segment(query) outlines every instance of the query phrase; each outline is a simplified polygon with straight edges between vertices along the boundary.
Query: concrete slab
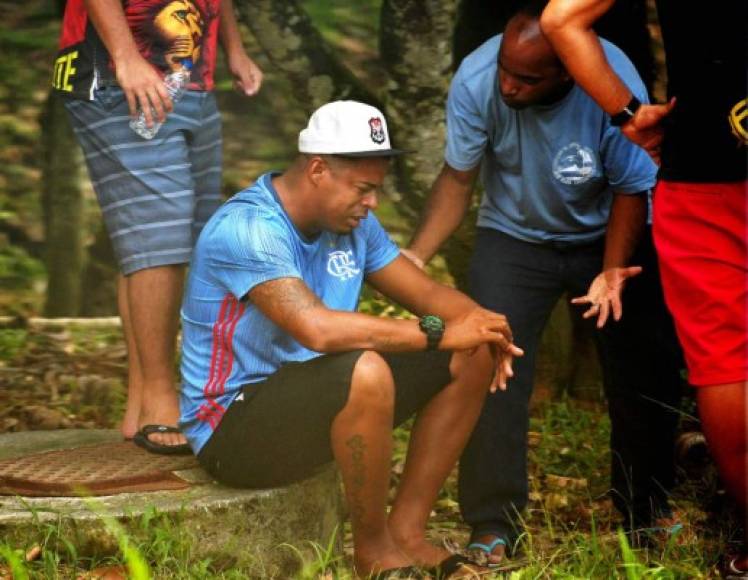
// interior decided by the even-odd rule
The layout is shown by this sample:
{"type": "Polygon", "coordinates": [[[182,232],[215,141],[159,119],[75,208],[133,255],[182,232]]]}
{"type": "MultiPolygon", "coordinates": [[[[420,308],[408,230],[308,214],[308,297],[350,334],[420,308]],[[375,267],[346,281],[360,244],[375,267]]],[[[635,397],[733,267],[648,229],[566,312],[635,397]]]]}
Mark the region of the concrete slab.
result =
{"type": "MultiPolygon", "coordinates": [[[[272,578],[291,578],[299,568],[301,560],[313,561],[316,557],[312,544],[326,547],[335,533],[339,532],[335,547],[341,553],[343,505],[338,472],[331,466],[314,477],[288,487],[265,490],[243,490],[230,488],[214,483],[202,469],[193,469],[176,473],[194,484],[185,490],[122,494],[92,498],[41,498],[0,496],[0,538],[16,547],[25,547],[51,537],[63,538],[74,545],[79,556],[102,556],[116,554],[118,549],[117,539],[105,523],[102,515],[117,520],[136,543],[152,541],[153,526],[166,526],[195,561],[210,558],[215,568],[241,570],[251,577],[272,578]]],[[[0,458],[102,442],[116,441],[120,436],[116,431],[64,430],[0,435],[0,458]]]]}

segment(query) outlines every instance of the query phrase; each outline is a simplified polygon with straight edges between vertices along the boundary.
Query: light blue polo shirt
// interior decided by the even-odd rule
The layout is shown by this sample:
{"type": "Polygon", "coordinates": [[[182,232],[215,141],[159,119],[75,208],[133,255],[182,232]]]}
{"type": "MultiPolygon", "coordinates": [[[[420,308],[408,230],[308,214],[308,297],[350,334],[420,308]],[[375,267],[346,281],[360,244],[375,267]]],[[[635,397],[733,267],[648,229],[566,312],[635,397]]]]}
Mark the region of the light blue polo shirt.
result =
{"type": "MultiPolygon", "coordinates": [[[[611,126],[609,116],[576,84],[562,100],[550,105],[514,110],[503,103],[498,86],[497,60],[502,34],[490,39],[464,59],[452,81],[447,104],[447,138],[445,160],[454,169],[465,171],[481,165],[481,178],[484,190],[478,216],[478,226],[492,228],[522,240],[538,243],[549,242],[583,243],[596,240],[605,234],[613,192],[631,194],[650,190],[655,184],[657,167],[645,151],[625,138],[618,128],[611,126]]],[[[646,90],[633,65],[619,48],[602,39],[604,51],[615,72],[642,102],[648,102],[646,90]]]]}
{"type": "Polygon", "coordinates": [[[269,319],[245,297],[257,284],[284,277],[300,278],[331,310],[356,311],[364,277],[386,266],[400,254],[372,212],[347,236],[324,231],[315,239],[308,239],[297,230],[283,208],[272,184],[272,174],[264,174],[255,184],[231,198],[213,215],[204,228],[194,250],[181,313],[183,339],[181,368],[183,383],[180,426],[196,453],[202,448],[242,386],[264,380],[287,362],[308,360],[321,355],[304,347],[269,319]]]}

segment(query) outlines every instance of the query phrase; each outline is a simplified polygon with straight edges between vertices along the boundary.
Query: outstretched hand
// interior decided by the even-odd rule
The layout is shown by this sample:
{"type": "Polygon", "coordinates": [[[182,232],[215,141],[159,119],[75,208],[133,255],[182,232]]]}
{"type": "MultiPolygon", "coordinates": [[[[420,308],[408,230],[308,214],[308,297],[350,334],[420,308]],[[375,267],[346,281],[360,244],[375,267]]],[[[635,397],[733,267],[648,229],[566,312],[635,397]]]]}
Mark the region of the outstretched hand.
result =
{"type": "Polygon", "coordinates": [[[622,133],[630,140],[643,148],[659,166],[660,162],[660,147],[664,134],[664,129],[661,122],[675,107],[676,99],[672,98],[668,104],[642,104],[638,109],[633,117],[621,127],[622,133]]]}
{"type": "Polygon", "coordinates": [[[582,315],[585,319],[597,316],[596,328],[603,328],[611,313],[616,321],[620,320],[622,313],[621,295],[627,279],[640,275],[642,269],[639,265],[629,267],[623,267],[610,268],[598,274],[592,282],[586,295],[571,299],[572,304],[589,304],[590,308],[582,315]]]}
{"type": "Polygon", "coordinates": [[[514,358],[524,354],[523,350],[514,345],[512,331],[505,316],[482,308],[476,307],[461,318],[450,322],[447,326],[441,342],[441,348],[448,350],[473,350],[483,344],[488,344],[494,357],[496,368],[490,388],[492,393],[498,389],[505,390],[507,386],[507,379],[513,377],[512,363],[514,358]]]}

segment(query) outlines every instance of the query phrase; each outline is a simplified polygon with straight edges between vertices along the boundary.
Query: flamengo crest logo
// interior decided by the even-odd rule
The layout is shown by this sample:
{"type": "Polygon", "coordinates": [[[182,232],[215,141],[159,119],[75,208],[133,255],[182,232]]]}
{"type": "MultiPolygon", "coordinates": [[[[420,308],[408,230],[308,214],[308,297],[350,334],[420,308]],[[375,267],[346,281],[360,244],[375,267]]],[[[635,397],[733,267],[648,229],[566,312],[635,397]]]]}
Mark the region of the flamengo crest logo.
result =
{"type": "Polygon", "coordinates": [[[344,281],[353,278],[360,273],[360,269],[355,267],[356,265],[352,257],[353,253],[351,249],[347,251],[336,251],[330,252],[328,259],[327,270],[330,274],[344,281]]]}
{"type": "Polygon", "coordinates": [[[378,117],[370,118],[368,122],[369,123],[371,130],[370,134],[372,141],[378,144],[384,143],[385,139],[385,133],[383,125],[382,119],[378,117]]]}

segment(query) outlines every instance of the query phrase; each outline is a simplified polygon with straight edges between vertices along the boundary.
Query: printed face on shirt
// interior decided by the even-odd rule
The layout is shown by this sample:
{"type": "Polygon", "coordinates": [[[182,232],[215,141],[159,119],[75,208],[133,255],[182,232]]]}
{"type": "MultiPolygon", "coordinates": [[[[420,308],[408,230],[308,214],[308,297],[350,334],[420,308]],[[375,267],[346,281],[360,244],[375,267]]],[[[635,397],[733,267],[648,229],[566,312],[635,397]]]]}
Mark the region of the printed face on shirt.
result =
{"type": "Polygon", "coordinates": [[[506,105],[514,109],[521,109],[536,105],[549,105],[559,100],[574,86],[568,74],[559,61],[550,45],[542,34],[537,20],[524,15],[518,15],[508,22],[501,44],[498,57],[498,83],[501,96],[506,105]]]}
{"type": "Polygon", "coordinates": [[[156,14],[153,24],[160,42],[164,48],[164,59],[173,70],[178,69],[184,59],[191,59],[193,63],[199,60],[202,39],[205,27],[205,22],[200,12],[190,0],[175,0],[167,4],[156,14]]]}
{"type": "Polygon", "coordinates": [[[378,205],[378,195],[381,191],[389,163],[388,158],[366,158],[351,160],[343,160],[327,157],[328,168],[320,181],[320,205],[319,224],[322,229],[340,234],[348,234],[366,218],[369,211],[375,210],[378,205]]]}

